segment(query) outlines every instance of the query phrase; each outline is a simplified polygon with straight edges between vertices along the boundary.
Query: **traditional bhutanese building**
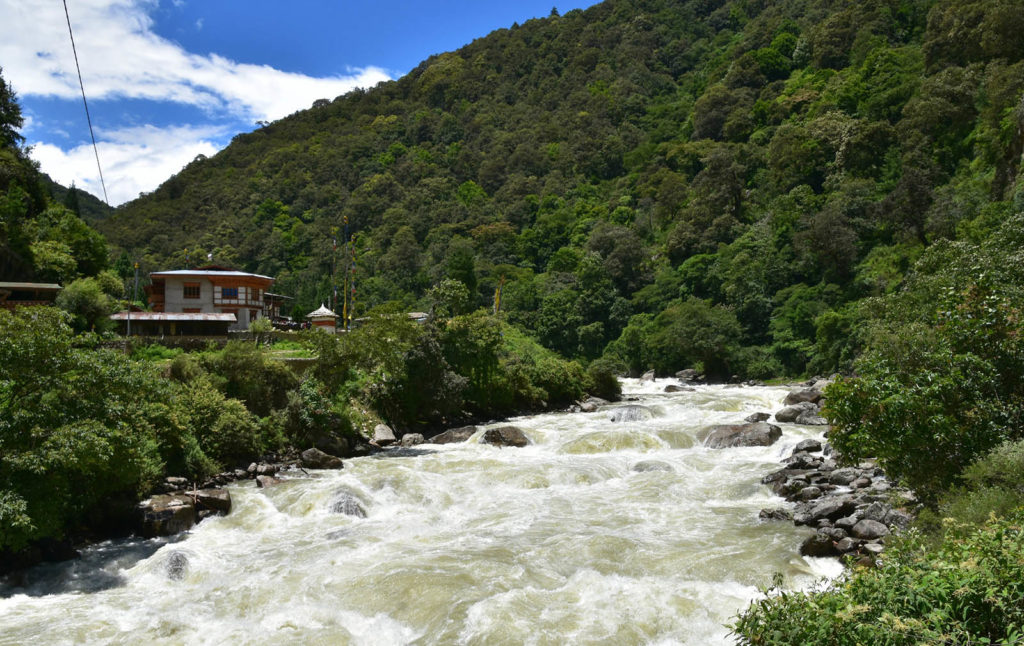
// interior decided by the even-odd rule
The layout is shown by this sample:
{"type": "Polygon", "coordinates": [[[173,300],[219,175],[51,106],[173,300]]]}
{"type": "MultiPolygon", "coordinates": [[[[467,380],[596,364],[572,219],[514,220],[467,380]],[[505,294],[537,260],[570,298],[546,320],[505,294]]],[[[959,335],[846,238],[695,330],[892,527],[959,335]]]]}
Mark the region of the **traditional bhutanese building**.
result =
{"type": "Polygon", "coordinates": [[[20,282],[0,282],[0,307],[12,310],[17,306],[52,305],[62,288],[60,284],[20,282]]]}
{"type": "Polygon", "coordinates": [[[306,315],[306,318],[310,319],[312,325],[315,327],[331,333],[336,333],[336,326],[338,315],[327,308],[322,304],[320,308],[306,315]]]}
{"type": "Polygon", "coordinates": [[[145,290],[153,313],[198,314],[232,314],[235,318],[230,330],[247,330],[250,323],[264,315],[265,295],[274,282],[274,278],[211,265],[197,269],[175,270],[150,273],[151,283],[145,290]]]}

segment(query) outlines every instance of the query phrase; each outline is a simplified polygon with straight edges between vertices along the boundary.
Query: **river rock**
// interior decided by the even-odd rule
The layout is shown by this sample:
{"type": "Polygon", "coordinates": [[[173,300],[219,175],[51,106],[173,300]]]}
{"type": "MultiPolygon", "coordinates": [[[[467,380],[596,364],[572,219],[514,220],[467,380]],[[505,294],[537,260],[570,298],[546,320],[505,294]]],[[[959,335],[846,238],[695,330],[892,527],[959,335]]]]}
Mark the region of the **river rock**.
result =
{"type": "Polygon", "coordinates": [[[835,546],[840,553],[846,553],[854,551],[859,544],[857,540],[850,537],[846,537],[837,542],[835,546]]]}
{"type": "Polygon", "coordinates": [[[822,490],[816,486],[808,486],[801,489],[798,496],[800,500],[807,501],[820,498],[822,494],[822,490]]]}
{"type": "Polygon", "coordinates": [[[330,505],[331,512],[361,518],[366,518],[366,512],[357,497],[350,492],[345,490],[339,490],[336,494],[330,505]]]}
{"type": "Polygon", "coordinates": [[[785,423],[796,423],[798,417],[803,413],[808,412],[816,414],[818,410],[817,406],[811,402],[802,402],[792,405],[786,406],[775,413],[775,421],[785,423]]]}
{"type": "Polygon", "coordinates": [[[372,441],[379,446],[385,446],[393,444],[397,441],[397,439],[392,429],[385,424],[377,424],[374,429],[373,439],[372,441]]]}
{"type": "Polygon", "coordinates": [[[655,381],[655,370],[650,370],[642,374],[640,378],[640,383],[647,382],[651,382],[655,381]]]}
{"type": "Polygon", "coordinates": [[[862,519],[855,524],[851,531],[852,535],[861,539],[870,540],[884,537],[890,533],[889,529],[882,523],[878,521],[869,519],[862,519]]]}
{"type": "Polygon", "coordinates": [[[830,496],[811,503],[803,503],[794,514],[794,523],[798,525],[815,525],[821,520],[835,521],[854,512],[856,508],[856,504],[853,499],[847,496],[830,496]]]}
{"type": "Polygon", "coordinates": [[[457,428],[450,429],[429,439],[429,443],[436,444],[460,443],[466,441],[477,432],[477,427],[473,426],[466,426],[457,428]]]}
{"type": "Polygon", "coordinates": [[[184,579],[187,574],[188,566],[188,559],[186,554],[180,551],[176,550],[169,553],[165,564],[165,568],[167,575],[170,580],[179,581],[184,579]]]}
{"type": "Polygon", "coordinates": [[[225,489],[213,488],[199,490],[190,495],[195,499],[196,504],[205,509],[221,514],[227,514],[231,511],[232,505],[232,501],[229,491],[225,489]]]}
{"type": "Polygon", "coordinates": [[[765,521],[790,521],[794,518],[791,511],[785,509],[779,508],[777,509],[761,509],[759,513],[759,519],[765,521]]]}
{"type": "Polygon", "coordinates": [[[634,464],[631,469],[636,472],[653,472],[655,471],[670,472],[674,471],[673,467],[667,463],[656,460],[644,460],[634,464]]]}
{"type": "Polygon", "coordinates": [[[805,439],[797,444],[793,451],[794,454],[801,452],[818,452],[822,450],[822,445],[820,441],[812,438],[810,439],[805,439]]]}
{"type": "Polygon", "coordinates": [[[255,478],[258,488],[269,488],[276,485],[281,484],[284,480],[271,476],[267,476],[258,476],[255,478]]]}
{"type": "Polygon", "coordinates": [[[480,443],[490,444],[499,446],[522,447],[530,444],[530,440],[520,428],[513,426],[504,426],[488,429],[484,433],[480,443]]]}
{"type": "Polygon", "coordinates": [[[664,387],[664,392],[666,393],[687,392],[691,392],[695,391],[694,387],[670,384],[664,387]]]}
{"type": "Polygon", "coordinates": [[[776,425],[760,422],[735,425],[720,425],[713,427],[705,442],[705,446],[714,449],[753,446],[768,446],[774,443],[781,437],[781,429],[776,425]]]}
{"type": "Polygon", "coordinates": [[[697,370],[690,368],[692,369],[687,369],[681,370],[675,373],[675,377],[684,382],[692,382],[699,381],[701,377],[697,370]]]}
{"type": "Polygon", "coordinates": [[[804,402],[815,403],[819,402],[822,397],[821,391],[814,388],[807,388],[791,391],[786,397],[783,402],[784,405],[789,406],[804,402]]]}
{"type": "Polygon", "coordinates": [[[829,557],[838,555],[838,551],[832,538],[823,532],[818,532],[808,538],[800,545],[800,554],[804,556],[819,557],[829,557]]]}
{"type": "Polygon", "coordinates": [[[654,415],[648,408],[638,405],[627,405],[614,408],[608,412],[608,420],[614,423],[642,421],[651,419],[654,415]]]}
{"type": "Polygon", "coordinates": [[[828,477],[829,483],[841,486],[849,485],[860,476],[860,472],[858,469],[851,467],[846,467],[833,470],[828,477]]]}
{"type": "Polygon", "coordinates": [[[795,420],[795,424],[806,425],[814,425],[821,426],[828,425],[828,420],[820,415],[818,410],[806,410],[799,413],[795,420]]]}
{"type": "Polygon", "coordinates": [[[302,466],[306,468],[317,469],[338,469],[343,468],[343,461],[339,458],[328,454],[316,448],[310,448],[303,451],[300,457],[302,466]]]}
{"type": "Polygon", "coordinates": [[[425,442],[424,436],[419,433],[406,433],[401,439],[401,446],[406,447],[410,447],[419,445],[425,442]]]}
{"type": "Polygon", "coordinates": [[[745,422],[752,423],[766,422],[771,417],[771,413],[761,412],[755,412],[743,419],[745,422]]]}
{"type": "Polygon", "coordinates": [[[147,538],[173,535],[189,529],[196,523],[196,512],[193,500],[190,496],[179,494],[162,494],[153,496],[137,505],[140,515],[140,533],[147,538]]]}

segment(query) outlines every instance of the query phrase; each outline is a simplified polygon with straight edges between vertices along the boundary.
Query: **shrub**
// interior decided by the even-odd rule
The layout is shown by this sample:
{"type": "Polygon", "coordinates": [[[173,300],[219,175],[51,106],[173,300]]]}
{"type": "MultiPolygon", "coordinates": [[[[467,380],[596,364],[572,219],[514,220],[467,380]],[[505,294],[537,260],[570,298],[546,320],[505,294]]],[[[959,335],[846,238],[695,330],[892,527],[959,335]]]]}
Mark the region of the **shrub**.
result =
{"type": "Polygon", "coordinates": [[[894,646],[929,644],[1020,644],[1024,639],[1024,574],[1024,509],[1003,520],[991,520],[981,527],[949,522],[938,545],[931,546],[917,532],[910,532],[889,546],[877,569],[858,569],[826,588],[810,592],[787,592],[780,589],[781,579],[739,617],[733,628],[740,644],[792,646],[884,644],[894,646]]]}

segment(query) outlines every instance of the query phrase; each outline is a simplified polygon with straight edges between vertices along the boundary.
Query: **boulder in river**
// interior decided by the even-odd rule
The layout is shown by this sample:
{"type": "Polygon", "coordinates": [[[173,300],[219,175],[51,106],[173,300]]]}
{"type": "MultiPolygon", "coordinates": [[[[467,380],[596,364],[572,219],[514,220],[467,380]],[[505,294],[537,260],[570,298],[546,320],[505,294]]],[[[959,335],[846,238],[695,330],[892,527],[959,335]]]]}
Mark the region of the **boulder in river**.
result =
{"type": "Polygon", "coordinates": [[[786,406],[775,413],[775,421],[783,423],[797,423],[797,419],[804,413],[810,413],[815,415],[819,412],[817,405],[811,402],[802,402],[792,405],[786,406]]]}
{"type": "Polygon", "coordinates": [[[666,393],[687,392],[691,392],[695,391],[694,387],[670,384],[664,387],[664,392],[666,393]]]}
{"type": "Polygon", "coordinates": [[[745,418],[744,421],[751,423],[764,422],[771,418],[771,414],[766,412],[755,412],[745,418]]]}
{"type": "Polygon", "coordinates": [[[402,447],[410,447],[425,443],[424,436],[419,433],[408,433],[403,435],[400,443],[402,447]]]}
{"type": "Polygon", "coordinates": [[[385,424],[377,424],[374,429],[373,442],[379,446],[385,446],[393,444],[397,442],[397,439],[392,429],[385,424]]]}
{"type": "Polygon", "coordinates": [[[733,425],[720,425],[713,427],[705,442],[705,446],[714,449],[754,446],[769,446],[778,440],[782,433],[780,428],[776,425],[761,422],[733,425]]]}
{"type": "Polygon", "coordinates": [[[300,458],[303,467],[315,469],[339,469],[343,467],[343,462],[340,458],[328,454],[314,447],[304,450],[301,454],[300,458]]]}
{"type": "Polygon", "coordinates": [[[142,502],[138,506],[140,517],[140,533],[147,538],[173,535],[189,529],[196,523],[196,513],[194,501],[191,497],[183,494],[163,494],[153,496],[142,502]]]}
{"type": "Polygon", "coordinates": [[[837,556],[839,552],[832,537],[824,532],[820,531],[815,534],[807,538],[800,547],[800,554],[805,556],[820,557],[826,557],[837,556]]]}
{"type": "Polygon", "coordinates": [[[657,460],[645,460],[636,463],[632,466],[631,470],[635,472],[653,472],[657,471],[666,472],[673,472],[674,470],[670,464],[657,460]]]}
{"type": "Polygon", "coordinates": [[[269,488],[276,485],[280,484],[284,481],[272,476],[267,476],[257,476],[256,478],[257,488],[269,488]]]}
{"type": "Polygon", "coordinates": [[[822,450],[822,445],[820,441],[816,439],[810,438],[801,441],[794,447],[793,454],[804,452],[818,452],[822,450]]]}
{"type": "Polygon", "coordinates": [[[358,498],[349,491],[342,489],[337,492],[331,503],[330,510],[334,513],[342,514],[359,518],[366,518],[366,513],[358,498]]]}
{"type": "Polygon", "coordinates": [[[681,370],[675,373],[676,378],[684,382],[692,382],[700,380],[700,376],[697,370],[690,368],[692,369],[687,369],[681,370]]]}
{"type": "Polygon", "coordinates": [[[230,512],[232,507],[231,495],[227,489],[213,488],[209,489],[202,489],[190,494],[194,499],[196,504],[200,507],[214,512],[220,514],[226,514],[230,512]]]}
{"type": "Polygon", "coordinates": [[[185,553],[179,550],[174,550],[168,556],[165,565],[167,575],[169,579],[176,581],[183,580],[187,574],[188,568],[188,559],[185,553]]]}
{"type": "Polygon", "coordinates": [[[641,383],[646,382],[651,382],[655,381],[655,370],[650,370],[642,374],[640,378],[641,383]]]}
{"type": "Polygon", "coordinates": [[[430,444],[440,444],[459,443],[467,441],[473,435],[477,432],[477,427],[473,426],[462,427],[451,429],[434,436],[428,440],[430,444]]]}
{"type": "Polygon", "coordinates": [[[783,402],[787,406],[793,405],[804,402],[817,403],[821,400],[822,396],[821,391],[814,388],[805,388],[792,391],[787,395],[783,402]]]}
{"type": "Polygon", "coordinates": [[[481,441],[483,443],[500,446],[521,447],[527,446],[531,441],[520,428],[513,426],[503,426],[485,430],[481,441]]]}
{"type": "Polygon", "coordinates": [[[626,422],[644,421],[651,419],[653,415],[652,411],[644,406],[636,405],[627,405],[614,408],[608,412],[608,420],[615,423],[626,422]]]}

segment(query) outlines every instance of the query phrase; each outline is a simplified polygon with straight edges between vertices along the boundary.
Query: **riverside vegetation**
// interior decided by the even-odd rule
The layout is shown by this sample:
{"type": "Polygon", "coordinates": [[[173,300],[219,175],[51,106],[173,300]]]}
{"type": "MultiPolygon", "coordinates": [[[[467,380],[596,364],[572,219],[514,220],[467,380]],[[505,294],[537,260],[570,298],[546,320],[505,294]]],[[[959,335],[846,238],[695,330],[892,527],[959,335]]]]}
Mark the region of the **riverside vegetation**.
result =
{"type": "MultiPolygon", "coordinates": [[[[4,275],[66,282],[62,304],[75,318],[46,332],[20,315],[4,315],[4,351],[0,395],[4,449],[0,485],[5,537],[59,535],[88,514],[101,486],[128,491],[165,465],[201,466],[239,450],[234,441],[199,437],[219,429],[251,451],[301,439],[303,416],[356,427],[365,408],[406,430],[456,416],[567,402],[619,371],[668,373],[690,365],[717,379],[844,372],[827,393],[830,440],[847,461],[874,456],[890,475],[913,487],[926,506],[916,528],[888,549],[879,569],[855,572],[813,595],[774,592],[737,620],[737,639],[744,643],[1018,643],[1024,594],[1012,573],[1019,571],[1024,349],[1021,344],[1024,230],[1024,9],[1014,0],[722,1],[609,0],[593,7],[500,30],[457,51],[433,56],[402,79],[328,101],[237,138],[216,157],[195,160],[154,192],[114,211],[80,211],[106,235],[117,261],[110,266],[103,238],[75,214],[75,190],[50,199],[20,147],[20,113],[6,84],[2,98],[1,240],[4,275]],[[175,359],[166,379],[147,364],[88,349],[90,328],[99,331],[136,257],[146,270],[187,265],[184,251],[269,275],[308,312],[330,293],[331,233],[345,217],[355,235],[359,314],[383,306],[366,347],[313,336],[307,342],[320,359],[314,372],[286,388],[283,408],[231,384],[230,361],[212,353],[175,359]],[[181,421],[203,409],[153,397],[138,405],[91,380],[98,374],[212,404],[219,414],[195,428],[181,421]],[[34,519],[25,500],[50,482],[89,497],[34,519]],[[89,479],[117,449],[139,477],[89,479]],[[424,329],[405,327],[391,312],[434,307],[438,322],[424,329]],[[132,410],[150,426],[140,437],[113,442],[132,410]],[[52,405],[89,391],[98,405],[68,412],[52,405]],[[479,313],[501,286],[501,317],[479,313]],[[12,408],[24,389],[35,397],[32,410],[12,408]],[[25,360],[36,347],[44,363],[33,367],[25,360]]],[[[232,347],[224,351],[263,361],[258,350],[232,347]]]]}

